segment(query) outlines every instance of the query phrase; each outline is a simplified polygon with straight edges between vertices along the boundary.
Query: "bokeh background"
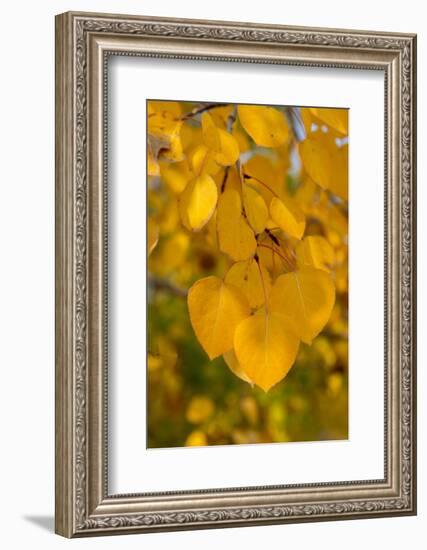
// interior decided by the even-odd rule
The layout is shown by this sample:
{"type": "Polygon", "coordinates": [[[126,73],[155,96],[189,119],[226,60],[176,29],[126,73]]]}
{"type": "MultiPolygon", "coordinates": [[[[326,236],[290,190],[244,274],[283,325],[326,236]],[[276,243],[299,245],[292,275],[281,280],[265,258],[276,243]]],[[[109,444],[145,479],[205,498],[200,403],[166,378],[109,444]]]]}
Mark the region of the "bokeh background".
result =
{"type": "MultiPolygon", "coordinates": [[[[231,263],[217,248],[214,218],[198,233],[189,232],[180,224],[176,190],[167,169],[171,167],[171,158],[148,167],[148,212],[159,228],[158,242],[148,259],[148,391],[148,448],[208,445],[217,445],[346,439],[348,435],[348,209],[347,202],[321,188],[307,175],[298,147],[306,132],[318,125],[319,131],[334,132],[323,120],[317,120],[312,109],[282,107],[283,112],[289,122],[291,139],[286,146],[277,150],[265,150],[256,146],[240,127],[238,119],[233,123],[233,133],[238,141],[243,161],[268,175],[303,207],[307,220],[306,235],[320,235],[327,239],[334,251],[333,275],[336,288],[336,302],[329,322],[311,346],[302,343],[295,363],[286,377],[267,393],[235,376],[221,357],[210,361],[197,339],[190,324],[186,298],[187,291],[196,280],[211,275],[223,277],[231,263]]],[[[200,121],[197,116],[188,119],[179,131],[184,153],[190,150],[200,137],[200,121]]],[[[203,104],[183,102],[172,107],[185,114],[196,110],[203,104]]],[[[226,124],[232,105],[209,111],[226,124]]],[[[214,178],[220,183],[224,174],[220,172],[214,178]]],[[[160,102],[153,102],[154,109],[160,102]]]]}

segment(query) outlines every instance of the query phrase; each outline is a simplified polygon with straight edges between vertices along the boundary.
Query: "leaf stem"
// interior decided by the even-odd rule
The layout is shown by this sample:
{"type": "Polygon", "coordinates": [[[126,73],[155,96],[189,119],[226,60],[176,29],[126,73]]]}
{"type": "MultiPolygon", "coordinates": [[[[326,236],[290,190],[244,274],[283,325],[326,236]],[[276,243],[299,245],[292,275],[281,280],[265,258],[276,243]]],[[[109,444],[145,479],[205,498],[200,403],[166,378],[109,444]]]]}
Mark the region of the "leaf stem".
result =
{"type": "Polygon", "coordinates": [[[277,198],[280,198],[279,195],[264,182],[255,177],[245,173],[243,173],[243,180],[252,179],[264,186],[266,188],[277,198]]]}
{"type": "Polygon", "coordinates": [[[269,245],[262,243],[258,243],[258,247],[262,247],[270,250],[279,256],[285,263],[288,267],[288,268],[293,269],[293,266],[288,257],[287,257],[282,254],[275,248],[269,245]]]}
{"type": "Polygon", "coordinates": [[[195,109],[179,118],[178,120],[186,120],[190,118],[192,118],[202,113],[213,109],[230,105],[227,103],[211,103],[195,109]]]}
{"type": "Polygon", "coordinates": [[[229,116],[227,120],[226,127],[228,132],[231,133],[232,131],[233,126],[237,116],[237,105],[234,105],[232,113],[229,116]]]}

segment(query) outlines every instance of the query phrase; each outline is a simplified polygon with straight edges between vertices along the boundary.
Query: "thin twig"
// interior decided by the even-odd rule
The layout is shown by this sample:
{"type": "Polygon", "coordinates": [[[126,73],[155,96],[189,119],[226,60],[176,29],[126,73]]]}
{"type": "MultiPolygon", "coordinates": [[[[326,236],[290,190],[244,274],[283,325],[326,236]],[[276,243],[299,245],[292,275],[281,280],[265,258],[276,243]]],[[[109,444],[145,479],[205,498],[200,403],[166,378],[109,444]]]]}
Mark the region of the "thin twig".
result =
{"type": "Polygon", "coordinates": [[[232,131],[233,125],[236,119],[237,115],[237,105],[234,105],[232,112],[228,117],[226,127],[228,132],[231,133],[232,131]]]}
{"type": "Polygon", "coordinates": [[[277,198],[280,198],[279,195],[264,182],[255,177],[250,175],[250,174],[243,173],[243,180],[252,179],[257,182],[264,186],[266,188],[277,198]]]}
{"type": "Polygon", "coordinates": [[[166,279],[151,275],[149,277],[149,285],[153,290],[158,291],[162,291],[181,297],[185,298],[187,295],[187,290],[178,286],[171,282],[166,279]]]}
{"type": "Polygon", "coordinates": [[[198,108],[193,109],[191,112],[186,114],[181,117],[180,116],[180,120],[186,120],[190,118],[194,117],[206,111],[213,110],[211,109],[222,107],[229,105],[228,103],[211,103],[198,108]]]}
{"type": "Polygon", "coordinates": [[[224,174],[220,189],[221,189],[221,193],[223,193],[225,189],[225,187],[227,180],[229,172],[230,166],[226,166],[224,172],[224,174]]]}

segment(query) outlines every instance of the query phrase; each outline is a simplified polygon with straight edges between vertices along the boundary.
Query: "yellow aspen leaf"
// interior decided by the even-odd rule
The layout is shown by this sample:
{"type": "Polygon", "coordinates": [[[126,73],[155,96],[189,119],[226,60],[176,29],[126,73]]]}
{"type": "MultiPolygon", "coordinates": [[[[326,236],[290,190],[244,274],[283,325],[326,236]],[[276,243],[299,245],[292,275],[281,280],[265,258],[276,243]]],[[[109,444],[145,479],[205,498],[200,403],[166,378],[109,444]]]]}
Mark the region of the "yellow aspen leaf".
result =
{"type": "Polygon", "coordinates": [[[216,252],[218,249],[217,223],[216,216],[216,210],[205,227],[205,236],[207,244],[216,252]]]}
{"type": "Polygon", "coordinates": [[[299,340],[287,326],[283,318],[279,315],[272,312],[267,313],[264,309],[258,311],[255,315],[243,320],[237,327],[234,338],[234,349],[241,368],[250,380],[266,392],[274,385],[283,379],[289,371],[295,361],[299,346],[299,340]]]}
{"type": "Polygon", "coordinates": [[[306,135],[310,133],[312,130],[312,125],[318,123],[318,120],[314,115],[311,108],[301,108],[300,111],[306,135]]]}
{"type": "Polygon", "coordinates": [[[173,161],[178,161],[183,159],[183,151],[180,137],[180,133],[182,125],[182,120],[180,120],[181,108],[178,102],[156,101],[150,101],[148,104],[147,120],[148,124],[148,140],[151,152],[155,159],[161,157],[173,161]]]}
{"type": "Polygon", "coordinates": [[[220,150],[216,152],[215,156],[215,160],[220,164],[224,166],[229,166],[234,164],[238,160],[240,153],[238,144],[235,138],[228,132],[224,130],[219,129],[220,150]]]}
{"type": "Polygon", "coordinates": [[[214,152],[214,158],[216,162],[224,166],[228,166],[234,164],[238,159],[240,154],[238,144],[234,137],[226,131],[216,126],[210,114],[206,112],[202,116],[202,125],[204,142],[207,147],[214,152]]]}
{"type": "Polygon", "coordinates": [[[216,152],[220,150],[220,140],[219,133],[218,129],[209,113],[207,112],[202,114],[201,121],[202,126],[203,138],[205,145],[210,149],[216,152]]]}
{"type": "Polygon", "coordinates": [[[324,189],[328,189],[333,193],[344,200],[348,200],[348,144],[338,146],[333,135],[319,130],[308,134],[307,138],[299,144],[299,152],[304,169],[312,180],[324,189]]]}
{"type": "Polygon", "coordinates": [[[187,123],[184,123],[181,128],[180,136],[182,145],[185,153],[188,154],[196,145],[201,143],[202,139],[202,131],[201,127],[196,127],[191,125],[187,123]]]}
{"type": "Polygon", "coordinates": [[[223,358],[225,362],[229,368],[237,377],[253,386],[252,382],[245,373],[239,363],[233,348],[231,350],[223,354],[223,358]]]}
{"type": "Polygon", "coordinates": [[[333,172],[329,187],[330,191],[335,195],[347,201],[348,199],[348,143],[341,146],[337,146],[332,157],[333,167],[333,172]]]}
{"type": "Polygon", "coordinates": [[[305,268],[279,276],[272,288],[270,295],[270,304],[272,311],[288,320],[292,329],[298,337],[306,343],[311,344],[312,340],[322,331],[329,319],[335,302],[335,287],[331,276],[324,271],[312,268],[305,268]]]}
{"type": "Polygon", "coordinates": [[[278,147],[288,141],[289,135],[289,131],[287,122],[283,113],[274,108],[270,107],[254,105],[238,105],[238,111],[239,119],[241,124],[257,145],[268,147],[278,147]]]}
{"type": "MultiPolygon", "coordinates": [[[[278,275],[283,273],[289,269],[288,263],[283,260],[275,251],[275,246],[266,245],[262,241],[257,248],[257,254],[259,258],[260,263],[271,275],[274,280],[278,275]]],[[[276,250],[281,253],[276,246],[276,250]]]]}
{"type": "Polygon", "coordinates": [[[317,202],[317,197],[319,193],[318,186],[314,183],[312,179],[306,176],[300,183],[294,195],[294,199],[300,206],[303,211],[307,216],[309,214],[313,204],[317,202]]]}
{"type": "Polygon", "coordinates": [[[240,152],[243,153],[251,149],[251,145],[248,136],[241,127],[240,125],[234,125],[232,130],[232,134],[233,136],[236,140],[237,141],[240,152]]]}
{"type": "Polygon", "coordinates": [[[215,161],[214,157],[214,153],[204,144],[198,144],[192,151],[190,155],[190,163],[192,170],[195,175],[214,175],[219,172],[221,168],[219,164],[215,161]]]}
{"type": "Polygon", "coordinates": [[[234,106],[230,104],[231,105],[227,105],[217,106],[213,109],[209,111],[210,114],[216,126],[220,128],[225,129],[226,128],[228,119],[233,112],[234,106]]]}
{"type": "Polygon", "coordinates": [[[190,433],[186,439],[185,444],[185,446],[191,446],[189,447],[198,446],[206,446],[208,445],[208,441],[205,433],[199,430],[194,430],[194,431],[190,433]]]}
{"type": "Polygon", "coordinates": [[[158,242],[159,236],[159,228],[156,222],[151,218],[149,218],[148,221],[147,226],[148,224],[147,231],[147,240],[148,254],[149,256],[156,246],[158,242]]]}
{"type": "Polygon", "coordinates": [[[148,126],[148,133],[159,138],[164,139],[176,134],[180,129],[182,125],[182,121],[180,119],[181,109],[178,103],[172,102],[155,102],[149,101],[148,106],[147,120],[148,126]]]}
{"type": "Polygon", "coordinates": [[[274,163],[271,159],[261,155],[255,155],[248,160],[243,166],[243,171],[246,177],[245,182],[262,194],[267,205],[269,205],[273,196],[281,196],[283,189],[283,174],[278,169],[277,163],[274,163]]]}
{"type": "Polygon", "coordinates": [[[256,248],[256,242],[253,231],[245,220],[242,215],[242,207],[240,195],[235,189],[228,189],[227,187],[218,200],[217,219],[217,226],[219,245],[221,251],[229,255],[233,260],[237,261],[246,260],[254,255],[256,248]]]}
{"type": "Polygon", "coordinates": [[[199,424],[203,422],[209,418],[214,412],[215,408],[212,400],[208,397],[201,395],[197,395],[192,398],[187,408],[186,417],[189,422],[193,424],[199,424]]]}
{"type": "Polygon", "coordinates": [[[240,288],[247,298],[251,308],[256,308],[265,304],[265,297],[268,296],[271,286],[271,279],[267,270],[260,261],[259,265],[253,258],[248,260],[234,263],[230,268],[225,277],[225,282],[232,284],[240,288]]]}
{"type": "Polygon", "coordinates": [[[182,145],[179,134],[179,129],[175,134],[171,135],[167,149],[160,149],[159,159],[166,159],[172,162],[177,162],[183,160],[184,156],[183,155],[183,150],[182,145]]]}
{"type": "Polygon", "coordinates": [[[240,322],[250,315],[250,308],[246,298],[238,288],[225,282],[213,275],[199,280],[188,290],[188,305],[191,324],[200,343],[211,360],[233,348],[233,340],[235,329],[240,322]]]}
{"type": "Polygon", "coordinates": [[[162,180],[173,193],[178,194],[182,193],[192,176],[187,161],[184,161],[172,163],[162,162],[160,164],[160,175],[162,180]]]}
{"type": "Polygon", "coordinates": [[[330,201],[326,192],[322,191],[318,194],[318,196],[306,210],[308,215],[319,219],[324,225],[326,234],[333,245],[330,235],[332,231],[338,233],[342,241],[347,241],[348,229],[348,218],[337,206],[330,201]]]}
{"type": "Polygon", "coordinates": [[[335,260],[334,250],[326,239],[320,236],[307,236],[297,244],[296,249],[297,266],[300,268],[308,267],[312,267],[330,272],[335,260]]]}
{"type": "Polygon", "coordinates": [[[269,216],[267,206],[264,199],[260,193],[247,184],[243,186],[242,194],[243,198],[243,204],[247,219],[256,234],[262,233],[266,226],[269,216]]]}
{"type": "Polygon", "coordinates": [[[199,231],[210,219],[216,207],[218,195],[217,191],[217,187],[214,180],[208,175],[204,175],[193,179],[187,186],[179,198],[179,208],[182,222],[185,227],[192,231],[199,231]]]}
{"type": "Polygon", "coordinates": [[[299,152],[304,168],[312,180],[325,189],[329,189],[332,167],[331,152],[325,140],[325,135],[322,131],[318,131],[308,134],[307,138],[299,144],[299,152]]]}
{"type": "Polygon", "coordinates": [[[272,221],[286,233],[291,236],[297,239],[301,239],[304,233],[306,224],[305,215],[296,203],[291,198],[282,200],[277,197],[273,197],[270,204],[270,214],[272,221]]]}
{"type": "Polygon", "coordinates": [[[320,119],[319,120],[332,128],[342,135],[348,135],[348,110],[339,108],[310,108],[310,110],[316,118],[320,119]]]}
{"type": "Polygon", "coordinates": [[[169,117],[173,120],[177,119],[182,115],[182,110],[180,102],[175,101],[161,100],[148,100],[148,115],[150,121],[150,116],[154,113],[164,118],[169,117]]]}

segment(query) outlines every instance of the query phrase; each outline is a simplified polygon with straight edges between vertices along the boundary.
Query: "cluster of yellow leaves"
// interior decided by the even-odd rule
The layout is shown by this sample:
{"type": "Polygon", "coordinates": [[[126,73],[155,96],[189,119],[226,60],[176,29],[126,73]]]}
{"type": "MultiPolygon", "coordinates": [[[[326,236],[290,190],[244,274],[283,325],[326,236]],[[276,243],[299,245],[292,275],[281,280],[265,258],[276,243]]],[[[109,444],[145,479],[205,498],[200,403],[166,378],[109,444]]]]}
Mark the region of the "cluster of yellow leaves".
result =
{"type": "Polygon", "coordinates": [[[337,206],[347,209],[348,179],[347,111],[339,109],[300,109],[307,137],[297,142],[284,109],[253,105],[204,105],[190,109],[178,102],[150,101],[148,105],[148,172],[155,184],[164,184],[170,195],[166,214],[148,217],[148,255],[155,250],[163,232],[168,237],[156,258],[159,273],[165,275],[179,244],[193,239],[202,248],[223,254],[223,276],[212,275],[198,279],[188,291],[188,307],[191,323],[198,340],[210,359],[221,356],[236,376],[267,391],[286,376],[296,359],[301,342],[310,345],[330,320],[340,279],[345,279],[347,218],[337,206]],[[292,155],[298,158],[300,184],[292,194],[286,184],[292,155]],[[317,234],[310,225],[313,219],[327,222],[324,234],[317,234]],[[345,266],[339,274],[336,266],[345,266]]]}

